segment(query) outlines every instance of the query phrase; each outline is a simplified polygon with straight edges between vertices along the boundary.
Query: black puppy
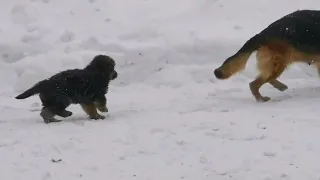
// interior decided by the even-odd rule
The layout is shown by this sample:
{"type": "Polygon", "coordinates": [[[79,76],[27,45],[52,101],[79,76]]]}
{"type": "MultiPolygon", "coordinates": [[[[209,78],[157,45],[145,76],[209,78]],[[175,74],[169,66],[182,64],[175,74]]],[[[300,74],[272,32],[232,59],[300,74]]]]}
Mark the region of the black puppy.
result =
{"type": "Polygon", "coordinates": [[[16,99],[24,99],[36,94],[39,94],[43,107],[40,114],[45,123],[56,122],[61,122],[53,117],[56,115],[63,117],[67,117],[72,115],[72,112],[65,110],[70,104],[80,104],[84,111],[88,114],[91,119],[102,119],[106,118],[97,112],[97,109],[102,112],[108,112],[107,101],[105,95],[108,91],[109,82],[117,78],[118,74],[115,70],[115,62],[111,57],[104,55],[97,55],[84,69],[74,69],[63,71],[54,75],[48,79],[43,80],[39,82],[32,87],[16,97],[16,99]]]}

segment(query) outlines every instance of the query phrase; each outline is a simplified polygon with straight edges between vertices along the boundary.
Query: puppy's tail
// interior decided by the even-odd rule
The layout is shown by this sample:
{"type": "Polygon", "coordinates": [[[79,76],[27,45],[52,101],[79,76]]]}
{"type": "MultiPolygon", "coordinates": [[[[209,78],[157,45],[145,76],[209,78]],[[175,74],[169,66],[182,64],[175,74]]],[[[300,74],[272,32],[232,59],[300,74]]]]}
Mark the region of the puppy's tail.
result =
{"type": "Polygon", "coordinates": [[[41,81],[37,83],[32,87],[21,94],[15,97],[17,99],[24,99],[34,95],[40,93],[42,89],[46,86],[47,81],[46,80],[42,80],[44,81],[41,81]]]}
{"type": "Polygon", "coordinates": [[[258,49],[263,42],[264,42],[263,39],[260,34],[257,34],[246,42],[237,53],[226,59],[222,65],[218,68],[214,70],[214,75],[219,79],[226,79],[230,77],[236,73],[242,71],[245,67],[248,60],[252,53],[253,52],[258,49]]]}

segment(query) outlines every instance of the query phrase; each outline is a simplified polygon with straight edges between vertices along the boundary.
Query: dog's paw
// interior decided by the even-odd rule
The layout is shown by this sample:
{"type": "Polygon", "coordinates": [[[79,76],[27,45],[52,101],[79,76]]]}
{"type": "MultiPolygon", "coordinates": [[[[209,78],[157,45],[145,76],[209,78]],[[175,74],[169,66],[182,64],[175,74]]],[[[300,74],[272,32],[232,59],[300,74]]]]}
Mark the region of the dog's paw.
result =
{"type": "Polygon", "coordinates": [[[56,115],[58,115],[65,118],[71,116],[72,116],[73,113],[69,111],[65,110],[60,113],[56,115]]]}
{"type": "Polygon", "coordinates": [[[103,116],[99,114],[98,114],[94,116],[89,117],[92,119],[96,120],[101,119],[105,119],[105,116],[103,116]]]}
{"type": "Polygon", "coordinates": [[[284,91],[288,89],[288,86],[284,85],[283,86],[279,86],[276,88],[280,91],[284,91]]]}
{"type": "Polygon", "coordinates": [[[257,102],[266,102],[270,100],[272,98],[265,96],[263,97],[259,98],[258,97],[257,102]]]}
{"type": "Polygon", "coordinates": [[[97,107],[97,109],[101,112],[108,112],[108,108],[105,106],[101,107],[97,107]]]}
{"type": "Polygon", "coordinates": [[[54,118],[45,118],[43,119],[46,124],[53,123],[61,122],[63,120],[58,120],[54,118]]]}

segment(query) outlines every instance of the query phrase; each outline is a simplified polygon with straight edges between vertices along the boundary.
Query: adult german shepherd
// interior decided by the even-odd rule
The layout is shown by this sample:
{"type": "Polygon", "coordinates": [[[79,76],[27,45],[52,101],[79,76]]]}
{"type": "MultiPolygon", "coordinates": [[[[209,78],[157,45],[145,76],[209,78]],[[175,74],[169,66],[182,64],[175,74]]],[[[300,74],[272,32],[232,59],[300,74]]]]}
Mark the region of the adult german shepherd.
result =
{"type": "Polygon", "coordinates": [[[214,70],[214,75],[219,79],[226,79],[245,68],[247,61],[253,52],[257,50],[257,67],[260,73],[256,79],[249,84],[250,89],[253,95],[258,102],[264,102],[270,100],[270,98],[260,94],[259,90],[264,83],[269,83],[278,90],[283,91],[287,89],[288,87],[277,79],[290,64],[298,62],[302,62],[315,65],[318,69],[318,73],[320,73],[320,11],[312,10],[299,10],[285,16],[270,24],[270,25],[247,41],[240,49],[240,50],[230,57],[226,59],[220,67],[214,70]]]}

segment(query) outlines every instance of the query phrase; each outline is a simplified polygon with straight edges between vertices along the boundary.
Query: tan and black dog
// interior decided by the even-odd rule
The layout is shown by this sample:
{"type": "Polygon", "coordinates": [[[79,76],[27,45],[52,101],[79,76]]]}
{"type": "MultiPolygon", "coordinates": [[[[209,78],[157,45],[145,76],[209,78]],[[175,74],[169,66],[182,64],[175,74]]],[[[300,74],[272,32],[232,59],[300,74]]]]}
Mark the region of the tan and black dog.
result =
{"type": "Polygon", "coordinates": [[[54,116],[57,115],[63,117],[67,117],[72,115],[72,112],[65,110],[71,104],[80,104],[85,112],[88,114],[91,119],[102,119],[106,118],[97,112],[97,109],[102,112],[108,112],[107,101],[105,95],[108,91],[109,82],[117,78],[118,74],[115,70],[115,62],[111,57],[103,55],[96,55],[93,59],[84,69],[73,69],[60,72],[47,79],[40,81],[32,87],[16,97],[16,99],[24,99],[36,94],[39,94],[43,107],[40,114],[45,123],[60,122],[60,120],[55,119],[54,116]]]}
{"type": "Polygon", "coordinates": [[[298,62],[311,63],[317,66],[319,74],[320,72],[320,11],[312,10],[299,10],[285,16],[270,24],[270,25],[247,41],[240,49],[237,53],[226,59],[221,66],[214,70],[214,75],[219,79],[226,79],[245,68],[247,61],[253,52],[257,50],[257,67],[260,73],[258,77],[248,85],[253,95],[258,102],[262,102],[270,100],[270,98],[260,94],[259,90],[262,85],[266,83],[270,84],[280,91],[285,91],[288,87],[277,79],[290,64],[298,62]]]}

